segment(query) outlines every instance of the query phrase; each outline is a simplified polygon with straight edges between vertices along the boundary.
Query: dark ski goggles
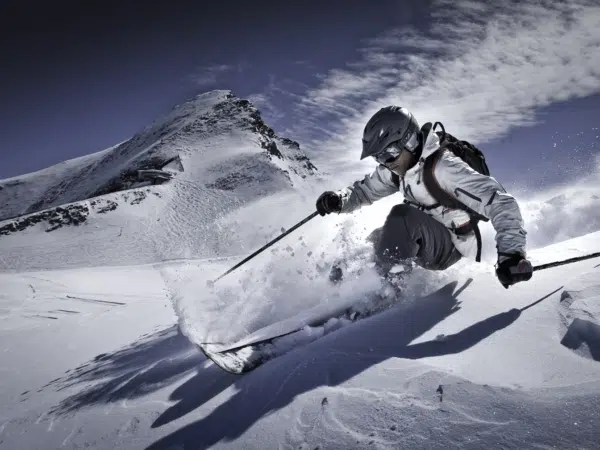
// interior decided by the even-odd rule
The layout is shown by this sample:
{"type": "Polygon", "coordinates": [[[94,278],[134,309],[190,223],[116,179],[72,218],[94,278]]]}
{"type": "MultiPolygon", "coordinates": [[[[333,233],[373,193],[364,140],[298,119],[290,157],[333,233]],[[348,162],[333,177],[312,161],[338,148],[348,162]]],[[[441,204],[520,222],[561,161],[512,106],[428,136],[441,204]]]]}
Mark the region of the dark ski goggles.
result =
{"type": "Polygon", "coordinates": [[[400,156],[400,155],[404,149],[412,153],[414,153],[419,144],[418,139],[418,133],[413,133],[402,148],[399,141],[394,142],[383,150],[383,151],[376,155],[374,157],[378,163],[385,165],[390,163],[400,156]]]}

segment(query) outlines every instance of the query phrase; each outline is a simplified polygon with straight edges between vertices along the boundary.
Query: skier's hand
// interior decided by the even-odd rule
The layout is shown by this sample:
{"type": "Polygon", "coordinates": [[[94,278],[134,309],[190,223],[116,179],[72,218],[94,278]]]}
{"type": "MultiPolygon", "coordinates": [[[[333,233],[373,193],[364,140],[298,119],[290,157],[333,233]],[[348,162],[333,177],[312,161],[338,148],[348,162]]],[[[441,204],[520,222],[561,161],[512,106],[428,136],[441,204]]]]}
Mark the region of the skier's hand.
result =
{"type": "Polygon", "coordinates": [[[505,259],[496,266],[496,274],[501,284],[507,289],[513,284],[531,279],[533,272],[533,268],[531,262],[521,255],[520,254],[516,254],[505,259]]]}
{"type": "Polygon", "coordinates": [[[322,217],[333,212],[340,212],[342,207],[342,203],[341,199],[339,195],[332,191],[327,191],[320,195],[316,202],[316,208],[318,212],[322,217]]]}

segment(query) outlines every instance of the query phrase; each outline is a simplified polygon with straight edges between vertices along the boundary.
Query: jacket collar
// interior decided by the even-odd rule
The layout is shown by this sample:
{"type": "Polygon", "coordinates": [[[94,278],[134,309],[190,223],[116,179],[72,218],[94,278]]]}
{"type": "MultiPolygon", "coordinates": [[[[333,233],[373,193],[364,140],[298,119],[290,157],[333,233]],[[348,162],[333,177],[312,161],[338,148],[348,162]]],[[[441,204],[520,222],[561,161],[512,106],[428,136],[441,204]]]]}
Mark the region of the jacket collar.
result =
{"type": "Polygon", "coordinates": [[[421,154],[418,161],[407,171],[404,177],[406,179],[410,179],[412,174],[413,175],[419,174],[417,179],[420,183],[421,177],[420,172],[422,169],[423,163],[427,157],[439,149],[440,145],[440,140],[438,135],[434,132],[429,131],[424,137],[425,140],[421,154]]]}
{"type": "Polygon", "coordinates": [[[421,159],[425,159],[433,153],[438,149],[440,145],[440,141],[439,137],[436,132],[431,131],[431,128],[425,137],[425,141],[423,146],[423,150],[421,155],[421,159]]]}

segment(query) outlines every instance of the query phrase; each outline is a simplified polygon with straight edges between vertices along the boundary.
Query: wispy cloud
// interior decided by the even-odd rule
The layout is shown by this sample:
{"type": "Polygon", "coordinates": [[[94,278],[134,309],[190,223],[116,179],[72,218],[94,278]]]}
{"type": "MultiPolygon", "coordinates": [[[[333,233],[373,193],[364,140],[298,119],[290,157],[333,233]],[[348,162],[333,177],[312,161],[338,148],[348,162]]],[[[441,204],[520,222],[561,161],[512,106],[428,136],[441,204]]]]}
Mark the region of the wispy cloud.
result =
{"type": "Polygon", "coordinates": [[[513,127],[535,124],[538,109],[555,102],[583,97],[600,91],[600,5],[593,1],[577,0],[558,2],[547,0],[489,2],[438,0],[433,6],[428,33],[408,28],[387,30],[364,44],[360,59],[347,64],[345,68],[330,70],[315,88],[309,90],[297,106],[298,124],[293,133],[304,138],[309,148],[334,148],[342,160],[351,152],[355,156],[364,124],[375,111],[384,105],[397,104],[408,107],[420,121],[441,120],[459,136],[479,142],[500,136],[513,127]]]}
{"type": "Polygon", "coordinates": [[[287,78],[278,78],[275,74],[270,74],[268,83],[261,92],[248,95],[247,99],[251,101],[259,110],[269,125],[277,129],[277,132],[286,137],[294,138],[294,133],[288,128],[282,125],[289,122],[287,113],[291,111],[290,105],[301,103],[304,97],[300,93],[306,92],[310,87],[297,81],[287,78]]]}
{"type": "Polygon", "coordinates": [[[245,66],[243,63],[235,65],[227,64],[213,64],[199,68],[196,72],[190,75],[190,79],[197,85],[200,87],[210,87],[214,85],[219,81],[221,77],[228,73],[235,72],[240,72],[244,70],[245,66]]]}

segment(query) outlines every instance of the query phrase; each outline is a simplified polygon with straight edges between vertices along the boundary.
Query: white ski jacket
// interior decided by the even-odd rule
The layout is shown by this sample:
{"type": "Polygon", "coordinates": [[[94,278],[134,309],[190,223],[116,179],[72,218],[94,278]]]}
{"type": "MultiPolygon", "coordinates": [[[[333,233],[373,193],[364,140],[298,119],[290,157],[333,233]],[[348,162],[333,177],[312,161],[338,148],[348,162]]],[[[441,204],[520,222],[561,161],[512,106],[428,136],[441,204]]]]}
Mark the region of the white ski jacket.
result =
{"type": "MultiPolygon", "coordinates": [[[[480,174],[460,158],[445,150],[435,167],[434,175],[440,185],[447,193],[452,194],[462,203],[481,215],[489,219],[496,232],[496,246],[499,253],[519,253],[526,257],[526,233],[519,207],[515,199],[492,177],[480,174]]],[[[439,148],[439,138],[435,132],[430,132],[426,140],[422,154],[418,163],[408,171],[398,185],[394,181],[392,172],[383,165],[379,165],[373,173],[338,192],[342,200],[342,213],[349,213],[399,191],[403,192],[405,200],[427,206],[438,203],[428,192],[422,180],[425,159],[439,148]]],[[[449,229],[453,243],[460,253],[466,257],[475,257],[477,250],[477,240],[474,232],[464,235],[457,235],[452,230],[468,223],[471,219],[466,211],[439,206],[436,208],[424,211],[449,229]]],[[[507,258],[500,255],[499,262],[507,258]]]]}

